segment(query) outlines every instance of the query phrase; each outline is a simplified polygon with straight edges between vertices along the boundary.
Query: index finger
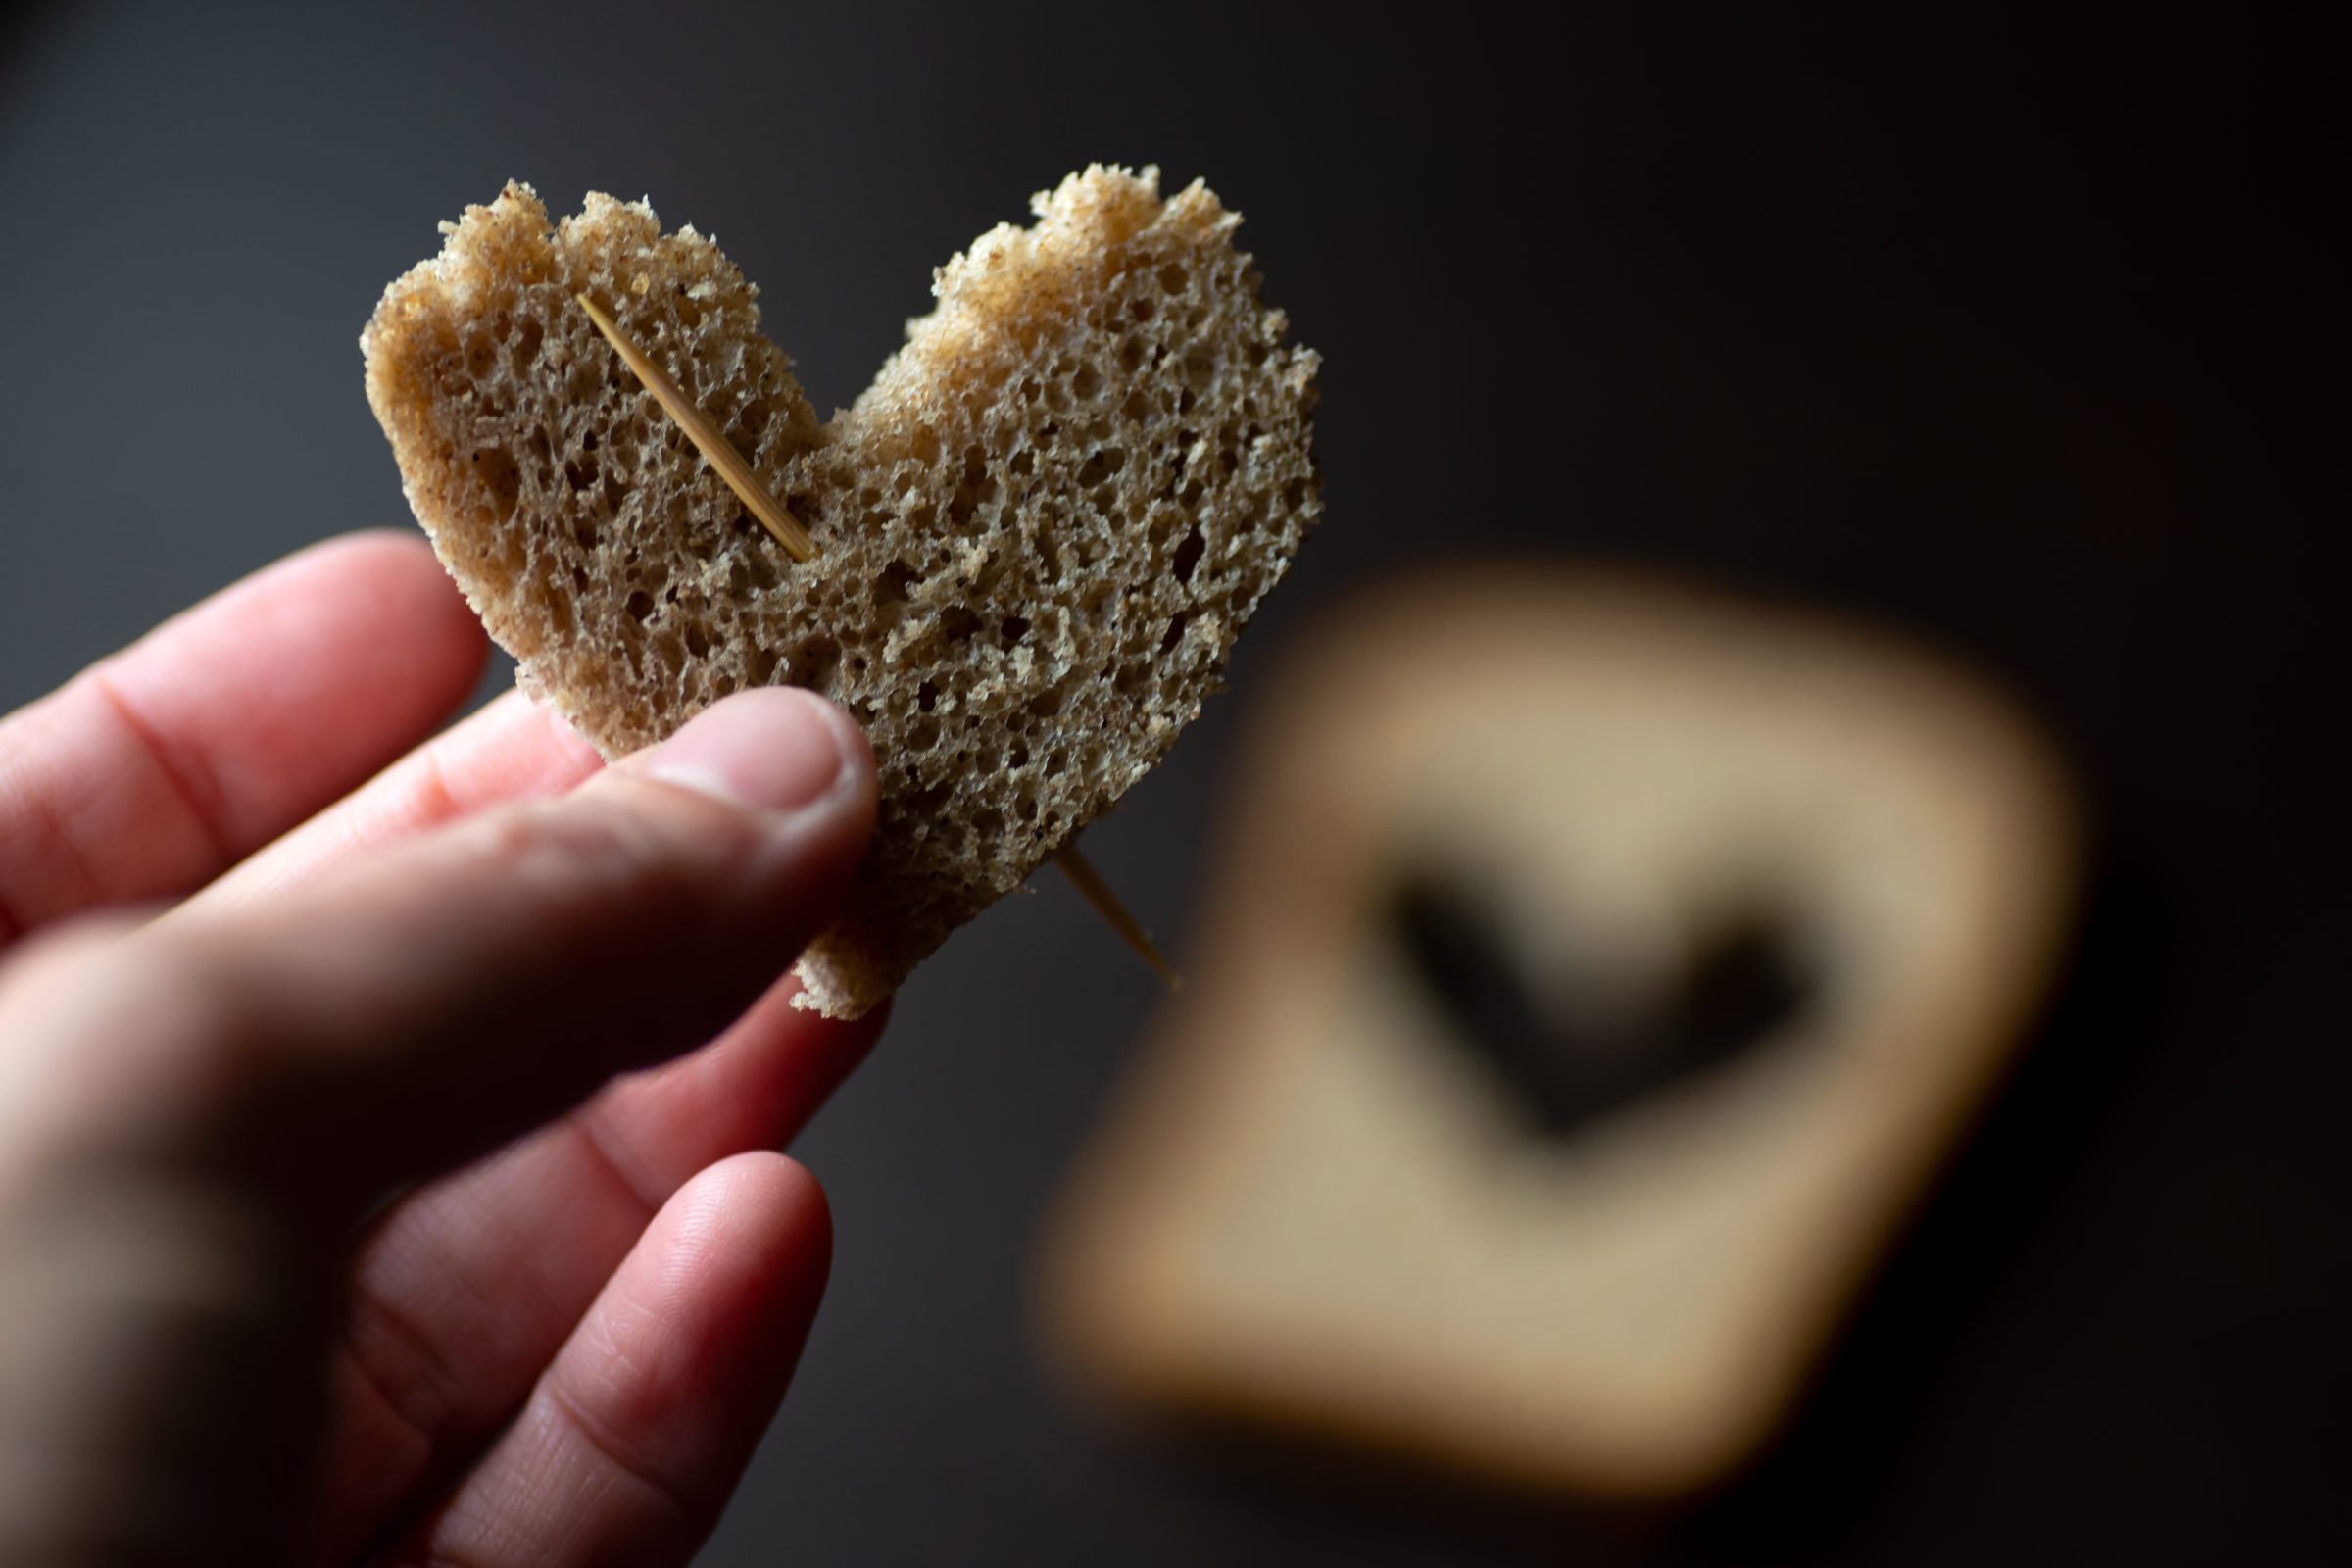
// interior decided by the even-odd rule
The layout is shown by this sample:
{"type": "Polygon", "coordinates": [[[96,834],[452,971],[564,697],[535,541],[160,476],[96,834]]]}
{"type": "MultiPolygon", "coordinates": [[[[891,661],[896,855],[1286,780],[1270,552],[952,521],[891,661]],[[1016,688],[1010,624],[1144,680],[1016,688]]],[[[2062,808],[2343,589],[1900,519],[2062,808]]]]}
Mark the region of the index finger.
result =
{"type": "Polygon", "coordinates": [[[32,928],[99,906],[179,895],[199,885],[381,767],[454,710],[477,677],[487,643],[423,540],[377,532],[347,537],[308,549],[212,597],[41,701],[0,720],[0,945],[32,928]]]}

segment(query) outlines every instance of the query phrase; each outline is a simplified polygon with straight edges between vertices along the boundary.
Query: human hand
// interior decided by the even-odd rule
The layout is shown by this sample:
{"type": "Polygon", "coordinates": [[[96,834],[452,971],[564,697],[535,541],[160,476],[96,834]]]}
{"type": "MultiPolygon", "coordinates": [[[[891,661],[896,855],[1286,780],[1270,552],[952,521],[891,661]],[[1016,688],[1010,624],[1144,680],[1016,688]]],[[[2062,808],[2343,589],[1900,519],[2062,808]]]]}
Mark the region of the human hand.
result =
{"type": "Polygon", "coordinates": [[[377,534],[324,545],[247,580],[0,726],[0,1561],[514,1563],[683,1563],[706,1537],[781,1397],[825,1281],[830,1226],[815,1181],[779,1152],[879,1030],[796,1011],[780,973],[855,873],[874,812],[873,760],[854,723],[814,697],[776,689],[729,698],[656,750],[607,769],[564,725],[511,695],[375,775],[461,701],[481,665],[481,634],[420,542],[377,534]]]}

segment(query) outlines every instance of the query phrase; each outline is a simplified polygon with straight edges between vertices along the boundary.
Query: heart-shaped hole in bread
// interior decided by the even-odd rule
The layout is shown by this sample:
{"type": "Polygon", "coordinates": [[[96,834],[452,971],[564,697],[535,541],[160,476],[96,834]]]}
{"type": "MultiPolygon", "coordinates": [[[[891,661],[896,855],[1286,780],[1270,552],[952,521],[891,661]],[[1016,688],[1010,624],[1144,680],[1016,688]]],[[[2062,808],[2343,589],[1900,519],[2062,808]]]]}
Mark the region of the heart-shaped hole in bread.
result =
{"type": "Polygon", "coordinates": [[[665,236],[650,207],[591,193],[581,215],[554,225],[533,190],[517,183],[446,229],[445,250],[391,285],[362,339],[369,401],[392,442],[410,502],[445,564],[531,690],[610,757],[661,741],[708,704],[746,686],[789,682],[826,693],[866,726],[880,769],[876,837],[847,906],[801,957],[802,1004],[854,1017],[880,1001],[954,929],[1008,891],[1152,767],[1214,688],[1231,646],[1322,510],[1310,435],[1316,355],[1284,343],[1285,316],[1260,304],[1249,257],[1231,244],[1237,220],[1199,182],[1163,202],[1155,173],[1096,167],[1037,198],[1034,227],[999,226],[935,274],[937,304],[853,407],[820,425],[778,348],[760,333],[756,287],[691,225],[665,236]],[[759,524],[640,385],[573,299],[584,291],[679,385],[811,535],[815,558],[797,564],[759,524]]]}

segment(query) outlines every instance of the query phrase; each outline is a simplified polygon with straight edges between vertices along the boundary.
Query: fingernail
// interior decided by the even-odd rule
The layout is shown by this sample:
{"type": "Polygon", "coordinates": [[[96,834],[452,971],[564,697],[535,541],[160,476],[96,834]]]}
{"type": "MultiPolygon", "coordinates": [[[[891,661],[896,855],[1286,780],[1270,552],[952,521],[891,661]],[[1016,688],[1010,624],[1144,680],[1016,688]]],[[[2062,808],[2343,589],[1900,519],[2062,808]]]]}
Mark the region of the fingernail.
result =
{"type": "Polygon", "coordinates": [[[639,765],[650,776],[740,806],[778,811],[798,809],[819,799],[843,773],[844,754],[840,727],[849,721],[820,697],[790,687],[766,687],[736,694],[705,710],[667,741],[646,755],[639,765]]]}

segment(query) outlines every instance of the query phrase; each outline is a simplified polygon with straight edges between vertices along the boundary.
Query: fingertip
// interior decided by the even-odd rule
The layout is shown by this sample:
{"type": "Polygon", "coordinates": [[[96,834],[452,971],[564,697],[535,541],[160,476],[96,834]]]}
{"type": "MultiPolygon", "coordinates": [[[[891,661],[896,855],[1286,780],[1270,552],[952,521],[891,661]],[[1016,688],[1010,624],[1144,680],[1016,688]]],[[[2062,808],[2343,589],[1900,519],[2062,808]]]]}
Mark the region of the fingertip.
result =
{"type": "Polygon", "coordinates": [[[775,1287],[820,1290],[829,1268],[833,1237],[829,1199],[813,1174],[791,1156],[769,1150],[752,1150],[721,1158],[688,1181],[664,1208],[676,1210],[676,1248],[680,1253],[702,1252],[696,1267],[749,1265],[775,1287]]]}
{"type": "Polygon", "coordinates": [[[816,694],[793,687],[766,687],[735,693],[705,710],[664,742],[627,760],[631,771],[739,806],[766,811],[795,811],[818,804],[852,777],[862,737],[838,708],[816,694]]]}
{"type": "Polygon", "coordinates": [[[599,1560],[683,1563],[702,1544],[785,1396],[814,1312],[830,1251],[832,1222],[821,1187],[804,1167],[780,1153],[751,1152],[716,1161],[671,1197],[549,1368],[522,1412],[440,1508],[418,1524],[390,1555],[394,1561],[495,1561],[514,1542],[553,1537],[593,1545],[599,1560]]]}
{"type": "Polygon", "coordinates": [[[280,641],[301,655],[252,672],[253,680],[286,684],[290,677],[353,708],[381,712],[388,752],[412,743],[417,730],[443,718],[471,691],[488,660],[488,636],[425,540],[413,534],[377,529],[339,535],[311,545],[238,582],[171,623],[224,668],[255,643],[257,626],[277,626],[280,641]]]}
{"type": "Polygon", "coordinates": [[[817,1308],[829,1273],[833,1234],[829,1206],[820,1183],[800,1163],[773,1152],[750,1152],[717,1161],[691,1180],[665,1202],[593,1309],[580,1342],[587,1354],[561,1357],[554,1374],[584,1406],[599,1409],[614,1429],[641,1434],[650,1456],[664,1455],[672,1473],[690,1473],[757,1438],[781,1400],[817,1308]]]}
{"type": "Polygon", "coordinates": [[[818,1180],[794,1158],[771,1151],[753,1151],[717,1161],[687,1184],[665,1206],[639,1251],[662,1266],[670,1316],[693,1359],[711,1383],[734,1383],[745,1396],[716,1427],[763,1427],[780,1400],[814,1319],[829,1274],[834,1240],[829,1201],[818,1180]]]}
{"type": "Polygon", "coordinates": [[[406,530],[368,529],[336,536],[317,548],[321,557],[342,571],[377,586],[387,600],[396,601],[394,612],[420,645],[436,645],[461,665],[468,692],[487,663],[491,642],[485,628],[425,539],[406,530]]]}
{"type": "Polygon", "coordinates": [[[761,1150],[744,1156],[759,1161],[776,1172],[779,1194],[787,1212],[793,1216],[795,1233],[804,1247],[817,1262],[820,1279],[831,1261],[834,1234],[829,1196],[815,1174],[789,1154],[761,1150]]]}
{"type": "Polygon", "coordinates": [[[858,1020],[833,1020],[792,1004],[800,984],[790,975],[775,984],[719,1037],[683,1058],[617,1078],[583,1112],[608,1155],[622,1161],[640,1192],[669,1194],[718,1159],[752,1150],[785,1151],[840,1085],[869,1054],[883,1029],[887,1007],[876,1007],[858,1020]]]}
{"type": "Polygon", "coordinates": [[[370,557],[392,569],[408,569],[403,564],[431,566],[435,573],[446,577],[427,539],[412,528],[380,526],[352,529],[329,536],[293,554],[288,560],[345,555],[370,557]]]}
{"type": "Polygon", "coordinates": [[[649,780],[736,808],[759,823],[769,853],[739,863],[804,914],[810,904],[830,905],[863,855],[877,809],[874,759],[863,733],[842,709],[817,694],[794,687],[764,687],[734,694],[706,709],[664,742],[624,760],[609,776],[623,790],[649,780]]]}
{"type": "Polygon", "coordinates": [[[386,588],[444,612],[441,618],[448,627],[465,629],[473,640],[487,640],[478,620],[466,607],[464,596],[425,539],[412,530],[370,528],[334,535],[293,553],[271,570],[298,573],[326,572],[386,588]]]}

